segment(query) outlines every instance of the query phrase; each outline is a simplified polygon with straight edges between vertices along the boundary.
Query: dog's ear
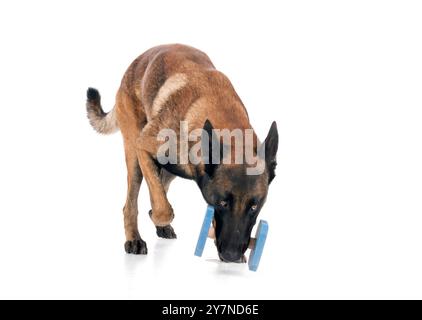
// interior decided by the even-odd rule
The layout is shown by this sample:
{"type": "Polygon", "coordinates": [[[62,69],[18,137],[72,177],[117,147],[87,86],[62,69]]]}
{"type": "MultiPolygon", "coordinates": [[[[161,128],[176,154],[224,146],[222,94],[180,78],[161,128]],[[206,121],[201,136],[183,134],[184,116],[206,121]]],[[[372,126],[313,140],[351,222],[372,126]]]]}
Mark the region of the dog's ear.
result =
{"type": "Polygon", "coordinates": [[[264,147],[265,145],[265,160],[269,173],[269,184],[274,179],[275,175],[275,169],[277,164],[276,160],[276,156],[278,148],[278,134],[277,125],[275,121],[272,124],[268,134],[265,140],[264,147]]]}
{"type": "Polygon", "coordinates": [[[207,119],[204,124],[203,131],[201,151],[203,153],[204,167],[205,173],[210,177],[212,177],[215,171],[219,164],[215,160],[216,160],[214,155],[214,161],[213,160],[213,155],[219,147],[219,142],[213,130],[214,129],[210,121],[207,119]]]}

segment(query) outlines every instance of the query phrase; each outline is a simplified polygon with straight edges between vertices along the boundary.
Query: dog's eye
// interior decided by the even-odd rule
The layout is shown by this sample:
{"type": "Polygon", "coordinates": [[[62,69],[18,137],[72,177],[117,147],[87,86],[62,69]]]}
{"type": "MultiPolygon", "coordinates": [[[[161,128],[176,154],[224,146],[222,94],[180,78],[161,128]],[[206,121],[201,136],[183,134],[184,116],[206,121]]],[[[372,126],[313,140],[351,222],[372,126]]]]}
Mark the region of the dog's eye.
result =
{"type": "Polygon", "coordinates": [[[253,213],[254,212],[257,210],[258,206],[258,205],[255,204],[251,206],[250,209],[253,213]]]}
{"type": "Polygon", "coordinates": [[[228,206],[228,202],[224,200],[221,200],[219,203],[219,205],[223,208],[227,208],[228,206]]]}

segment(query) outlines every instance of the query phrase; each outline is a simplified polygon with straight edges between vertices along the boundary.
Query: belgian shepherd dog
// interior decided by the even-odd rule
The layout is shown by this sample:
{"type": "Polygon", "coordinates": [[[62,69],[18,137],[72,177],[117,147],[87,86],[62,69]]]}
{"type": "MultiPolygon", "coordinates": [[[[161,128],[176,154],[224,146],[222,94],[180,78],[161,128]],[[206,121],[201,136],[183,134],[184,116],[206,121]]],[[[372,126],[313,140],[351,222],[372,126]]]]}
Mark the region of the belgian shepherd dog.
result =
{"type": "Polygon", "coordinates": [[[167,194],[171,181],[177,176],[195,181],[207,203],[215,208],[214,226],[215,242],[220,259],[226,262],[245,262],[244,254],[250,241],[252,229],[266,200],[269,186],[275,176],[278,137],[277,124],[273,122],[264,143],[260,142],[252,128],[247,111],[228,78],[216,69],[206,54],[189,46],[174,44],[151,48],[133,61],[124,75],[117,93],[114,109],[107,113],[103,112],[99,91],[90,87],[87,92],[87,110],[90,123],[97,132],[107,135],[120,130],[123,136],[127,173],[127,198],[123,209],[126,240],[124,247],[128,254],[147,254],[147,247],[138,230],[138,194],[144,177],[148,185],[151,205],[150,215],[160,238],[175,239],[176,235],[171,225],[174,215],[172,207],[167,198],[167,194]],[[181,142],[182,123],[189,134],[199,128],[203,133],[199,153],[201,162],[182,161],[182,152],[194,147],[195,143],[189,140],[187,144],[181,142]],[[172,143],[177,151],[175,161],[160,161],[160,149],[170,139],[159,139],[162,130],[173,130],[177,141],[172,143]],[[240,149],[233,145],[233,135],[225,140],[215,132],[231,132],[249,133],[250,143],[245,142],[240,149]],[[252,163],[235,161],[233,154],[240,151],[242,156],[254,155],[252,163]],[[248,170],[257,167],[262,168],[252,174],[248,170]]]}

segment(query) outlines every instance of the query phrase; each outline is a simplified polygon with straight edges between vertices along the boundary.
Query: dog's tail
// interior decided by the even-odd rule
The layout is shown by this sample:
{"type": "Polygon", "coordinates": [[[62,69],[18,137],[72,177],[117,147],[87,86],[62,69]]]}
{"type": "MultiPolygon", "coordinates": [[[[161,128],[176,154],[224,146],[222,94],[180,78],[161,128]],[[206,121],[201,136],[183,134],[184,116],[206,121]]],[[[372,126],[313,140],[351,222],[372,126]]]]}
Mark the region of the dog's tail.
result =
{"type": "Polygon", "coordinates": [[[103,110],[101,104],[101,97],[98,90],[90,87],[87,91],[87,100],[86,105],[88,118],[91,125],[98,133],[105,134],[110,134],[118,131],[119,129],[115,113],[115,107],[110,112],[106,113],[103,110]]]}

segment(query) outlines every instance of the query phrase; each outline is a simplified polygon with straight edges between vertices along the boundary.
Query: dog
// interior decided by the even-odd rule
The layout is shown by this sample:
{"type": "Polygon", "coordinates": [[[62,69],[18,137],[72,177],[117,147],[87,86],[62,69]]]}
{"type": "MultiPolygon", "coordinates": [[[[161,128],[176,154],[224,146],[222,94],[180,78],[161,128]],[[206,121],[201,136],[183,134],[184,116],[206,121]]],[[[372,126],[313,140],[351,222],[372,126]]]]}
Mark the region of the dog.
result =
{"type": "MultiPolygon", "coordinates": [[[[156,227],[157,236],[171,240],[177,237],[171,225],[174,216],[173,209],[167,198],[167,193],[171,182],[176,176],[194,180],[200,189],[206,202],[215,208],[214,226],[215,242],[220,259],[226,262],[238,262],[245,261],[244,254],[251,238],[251,232],[260,211],[266,200],[269,186],[275,176],[278,135],[276,122],[273,122],[264,143],[260,143],[250,124],[248,113],[229,80],[224,74],[216,69],[208,56],[199,50],[186,45],[172,44],[151,48],[134,60],[125,73],[118,91],[114,108],[108,113],[103,111],[99,91],[90,87],[87,92],[87,112],[90,123],[97,132],[104,134],[110,134],[120,130],[123,137],[127,172],[127,198],[123,209],[126,240],[124,247],[128,254],[147,254],[147,247],[138,230],[138,210],[137,197],[144,177],[148,185],[151,205],[150,216],[156,227]],[[188,133],[200,128],[203,132],[201,145],[209,148],[208,152],[200,152],[202,161],[198,163],[160,162],[157,155],[164,142],[158,138],[162,129],[173,129],[179,139],[182,122],[187,123],[188,133]],[[221,143],[221,138],[213,134],[218,130],[237,130],[243,132],[252,131],[252,143],[249,144],[257,158],[255,165],[260,162],[263,168],[259,174],[247,174],[254,164],[244,163],[224,162],[223,144],[214,143],[216,139],[221,143]],[[258,153],[266,155],[258,157],[258,153]]],[[[180,160],[181,143],[177,142],[178,151],[176,159],[180,160]]],[[[194,142],[190,141],[187,146],[192,147],[194,142]]],[[[234,148],[228,147],[230,155],[234,148]]],[[[246,152],[245,146],[240,152],[246,152]]]]}

